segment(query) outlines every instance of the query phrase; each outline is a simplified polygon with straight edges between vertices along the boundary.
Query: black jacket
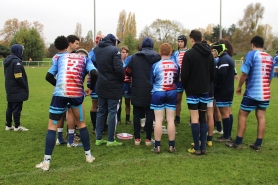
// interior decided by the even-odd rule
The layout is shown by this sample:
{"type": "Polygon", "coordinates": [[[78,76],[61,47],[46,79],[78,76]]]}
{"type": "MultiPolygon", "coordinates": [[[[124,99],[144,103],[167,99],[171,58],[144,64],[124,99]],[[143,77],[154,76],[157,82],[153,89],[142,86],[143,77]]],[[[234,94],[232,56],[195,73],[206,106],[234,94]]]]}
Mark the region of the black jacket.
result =
{"type": "Polygon", "coordinates": [[[122,97],[123,89],[124,73],[123,64],[121,59],[121,55],[119,50],[112,42],[109,38],[104,38],[100,41],[98,46],[94,48],[94,51],[98,68],[98,77],[96,85],[96,93],[101,97],[109,99],[119,99],[122,97]]]}
{"type": "Polygon", "coordinates": [[[213,56],[211,52],[211,49],[205,44],[199,43],[195,43],[191,49],[184,55],[182,63],[181,78],[182,83],[187,95],[194,95],[202,93],[205,93],[210,91],[210,86],[214,79],[215,65],[213,56]]]}
{"type": "Polygon", "coordinates": [[[232,58],[227,54],[229,53],[224,52],[219,58],[219,60],[216,67],[215,89],[215,95],[214,93],[215,98],[226,100],[233,100],[234,90],[234,77],[235,73],[234,66],[234,62],[232,58]]]}
{"type": "Polygon", "coordinates": [[[161,56],[151,48],[143,48],[142,51],[138,52],[132,56],[130,61],[126,69],[126,73],[132,76],[131,100],[132,105],[142,107],[149,107],[151,102],[151,95],[152,85],[150,81],[150,74],[152,66],[155,62],[158,62],[161,58],[161,56]]]}
{"type": "Polygon", "coordinates": [[[28,81],[27,77],[21,58],[14,54],[12,54],[5,58],[4,63],[5,84],[7,102],[20,102],[28,100],[29,94],[28,81]],[[16,76],[19,78],[15,78],[15,74],[19,74],[16,76]],[[22,73],[22,77],[18,77],[21,75],[22,73]]]}

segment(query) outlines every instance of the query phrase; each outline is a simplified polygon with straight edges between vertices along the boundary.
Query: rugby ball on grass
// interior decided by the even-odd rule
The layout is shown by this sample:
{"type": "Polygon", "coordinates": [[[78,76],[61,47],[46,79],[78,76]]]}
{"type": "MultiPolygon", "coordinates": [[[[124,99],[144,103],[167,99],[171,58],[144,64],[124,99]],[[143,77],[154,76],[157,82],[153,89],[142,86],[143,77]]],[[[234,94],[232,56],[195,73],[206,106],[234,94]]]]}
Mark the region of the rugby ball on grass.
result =
{"type": "Polygon", "coordinates": [[[133,135],[132,135],[128,133],[121,133],[117,134],[117,137],[120,139],[124,140],[128,140],[133,138],[133,135]]]}

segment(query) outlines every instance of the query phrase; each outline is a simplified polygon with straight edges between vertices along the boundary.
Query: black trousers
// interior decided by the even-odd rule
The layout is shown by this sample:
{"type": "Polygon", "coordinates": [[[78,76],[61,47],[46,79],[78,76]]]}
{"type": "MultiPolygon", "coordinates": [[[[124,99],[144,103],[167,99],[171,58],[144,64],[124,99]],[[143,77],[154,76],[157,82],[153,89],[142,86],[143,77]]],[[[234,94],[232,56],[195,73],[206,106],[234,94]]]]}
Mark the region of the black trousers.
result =
{"type": "Polygon", "coordinates": [[[151,107],[145,107],[133,106],[133,114],[134,116],[133,120],[134,126],[134,139],[140,139],[140,128],[141,130],[140,117],[141,119],[142,115],[146,115],[145,129],[146,133],[146,139],[147,139],[151,140],[153,125],[154,113],[152,109],[149,108],[151,107]]]}
{"type": "Polygon", "coordinates": [[[13,118],[16,129],[20,124],[20,120],[21,114],[23,103],[24,102],[8,102],[7,106],[6,115],[6,126],[11,127],[12,125],[12,116],[13,118]]]}

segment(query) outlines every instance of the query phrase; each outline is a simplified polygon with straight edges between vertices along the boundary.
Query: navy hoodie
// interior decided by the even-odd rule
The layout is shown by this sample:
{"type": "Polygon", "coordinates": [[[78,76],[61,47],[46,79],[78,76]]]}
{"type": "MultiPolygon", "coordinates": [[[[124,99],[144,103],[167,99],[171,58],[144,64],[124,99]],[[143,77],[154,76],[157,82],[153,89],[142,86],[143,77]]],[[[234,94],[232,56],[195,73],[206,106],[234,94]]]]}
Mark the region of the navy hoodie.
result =
{"type": "Polygon", "coordinates": [[[128,74],[133,77],[132,78],[131,102],[134,106],[145,107],[149,107],[151,102],[151,95],[152,85],[150,81],[150,76],[152,65],[156,62],[160,61],[161,57],[158,53],[153,50],[153,43],[152,39],[147,37],[143,40],[142,45],[142,51],[140,51],[136,53],[132,56],[128,65],[126,69],[126,74],[128,74]]]}
{"type": "Polygon", "coordinates": [[[28,81],[26,73],[24,67],[22,63],[22,58],[21,60],[23,50],[23,46],[19,44],[14,44],[11,48],[11,52],[12,54],[6,57],[4,61],[4,68],[5,80],[6,98],[8,102],[20,102],[28,100],[29,94],[28,81]]]}

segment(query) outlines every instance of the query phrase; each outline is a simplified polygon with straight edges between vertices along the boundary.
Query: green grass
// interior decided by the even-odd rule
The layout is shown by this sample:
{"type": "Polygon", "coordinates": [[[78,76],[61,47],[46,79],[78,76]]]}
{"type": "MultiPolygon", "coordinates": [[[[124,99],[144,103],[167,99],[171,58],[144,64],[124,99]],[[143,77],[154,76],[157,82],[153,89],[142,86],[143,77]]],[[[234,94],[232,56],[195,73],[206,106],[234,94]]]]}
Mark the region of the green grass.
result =
{"type": "MultiPolygon", "coordinates": [[[[0,184],[106,184],[196,184],[277,184],[278,180],[277,174],[278,144],[276,111],[278,107],[277,103],[278,79],[273,79],[272,86],[272,97],[270,106],[267,111],[267,128],[261,152],[256,152],[248,148],[248,144],[253,143],[256,138],[256,120],[253,112],[249,115],[247,129],[243,142],[243,150],[236,150],[225,147],[223,143],[213,143],[213,147],[208,148],[208,155],[195,156],[186,152],[192,141],[191,130],[188,124],[189,117],[188,110],[183,96],[183,106],[181,118],[181,124],[177,127],[176,146],[178,151],[172,155],[167,152],[167,136],[163,134],[162,147],[162,153],[158,155],[150,152],[151,147],[141,146],[134,146],[133,140],[123,141],[124,146],[118,147],[94,146],[95,136],[91,133],[92,127],[90,121],[89,110],[92,102],[88,96],[85,100],[86,118],[88,127],[90,131],[90,136],[92,152],[96,159],[92,164],[86,163],[83,148],[69,148],[62,146],[55,147],[52,158],[50,171],[46,172],[36,169],[34,165],[42,161],[44,154],[45,135],[47,129],[48,111],[53,89],[49,83],[44,80],[48,68],[27,68],[26,69],[28,75],[30,91],[30,97],[28,101],[24,102],[21,121],[23,126],[29,128],[29,132],[16,132],[4,130],[6,103],[4,85],[1,86],[0,103],[2,130],[0,139],[1,143],[0,152],[1,163],[0,172],[0,184]]],[[[236,137],[237,121],[237,114],[242,97],[235,95],[233,106],[234,122],[233,137],[236,137]]],[[[133,126],[122,123],[117,128],[117,133],[124,132],[133,133],[133,126]]],[[[125,120],[125,111],[122,111],[122,120],[125,120]]],[[[0,79],[0,83],[4,84],[4,77],[0,79]]],[[[3,66],[0,75],[3,77],[3,66]]],[[[146,138],[143,133],[142,138],[146,138]]]]}

